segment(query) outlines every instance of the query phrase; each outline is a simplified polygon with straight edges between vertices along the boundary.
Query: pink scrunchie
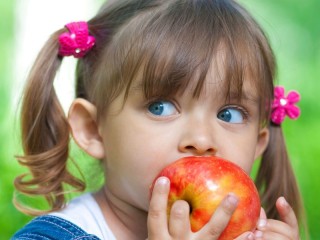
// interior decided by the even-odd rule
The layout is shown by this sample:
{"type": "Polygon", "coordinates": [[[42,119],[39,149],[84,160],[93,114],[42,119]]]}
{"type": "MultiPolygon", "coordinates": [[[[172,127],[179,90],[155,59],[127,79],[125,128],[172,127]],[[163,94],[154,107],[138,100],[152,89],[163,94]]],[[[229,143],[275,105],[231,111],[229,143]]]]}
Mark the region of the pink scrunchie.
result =
{"type": "Polygon", "coordinates": [[[59,37],[60,48],[59,51],[59,55],[64,56],[69,56],[73,55],[76,58],[81,58],[86,55],[89,50],[93,47],[95,43],[95,39],[94,37],[89,35],[88,26],[86,22],[82,21],[83,22],[72,22],[68,24],[65,27],[70,31],[68,32],[62,33],[59,37]]]}
{"type": "Polygon", "coordinates": [[[274,124],[279,125],[283,122],[286,116],[287,116],[291,119],[297,119],[300,115],[300,111],[299,107],[295,106],[296,103],[300,101],[300,94],[296,91],[290,91],[286,97],[285,95],[285,91],[283,87],[281,86],[276,86],[274,90],[274,99],[272,105],[271,120],[274,124]]]}

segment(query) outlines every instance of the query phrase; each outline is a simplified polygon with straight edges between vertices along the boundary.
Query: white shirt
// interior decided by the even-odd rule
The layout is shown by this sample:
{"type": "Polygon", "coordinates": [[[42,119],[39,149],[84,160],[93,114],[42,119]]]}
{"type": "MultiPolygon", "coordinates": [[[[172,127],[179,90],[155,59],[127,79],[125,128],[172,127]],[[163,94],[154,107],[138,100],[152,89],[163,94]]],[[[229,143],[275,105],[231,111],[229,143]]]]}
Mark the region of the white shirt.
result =
{"type": "Polygon", "coordinates": [[[68,203],[67,207],[58,212],[49,213],[52,215],[62,218],[71,222],[78,226],[88,233],[95,235],[101,239],[106,240],[116,240],[116,239],[106,222],[99,206],[93,197],[89,192],[77,198],[73,199],[70,203],[68,203]]]}

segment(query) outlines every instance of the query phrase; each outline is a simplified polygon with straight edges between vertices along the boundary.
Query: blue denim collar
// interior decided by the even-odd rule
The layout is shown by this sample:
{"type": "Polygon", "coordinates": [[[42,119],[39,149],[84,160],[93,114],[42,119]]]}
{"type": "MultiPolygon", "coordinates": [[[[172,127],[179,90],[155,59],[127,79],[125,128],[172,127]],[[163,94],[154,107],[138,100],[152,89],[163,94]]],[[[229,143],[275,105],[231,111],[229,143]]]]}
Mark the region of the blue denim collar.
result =
{"type": "Polygon", "coordinates": [[[24,227],[15,234],[11,239],[14,240],[22,239],[27,240],[59,240],[99,240],[99,238],[93,235],[87,233],[76,225],[64,219],[55,216],[49,215],[44,215],[46,216],[41,216],[34,219],[24,227]]]}

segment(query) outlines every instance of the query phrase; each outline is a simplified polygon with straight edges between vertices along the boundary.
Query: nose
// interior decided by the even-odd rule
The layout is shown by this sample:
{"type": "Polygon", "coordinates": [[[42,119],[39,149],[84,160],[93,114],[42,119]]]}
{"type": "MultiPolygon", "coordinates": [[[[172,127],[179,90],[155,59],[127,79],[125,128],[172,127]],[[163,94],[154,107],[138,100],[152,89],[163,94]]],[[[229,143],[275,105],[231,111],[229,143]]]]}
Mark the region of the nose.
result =
{"type": "Polygon", "coordinates": [[[179,144],[179,151],[183,153],[186,153],[194,155],[215,155],[217,151],[217,146],[215,145],[212,127],[208,127],[210,126],[201,121],[193,124],[188,124],[188,127],[184,130],[181,138],[179,144]]]}

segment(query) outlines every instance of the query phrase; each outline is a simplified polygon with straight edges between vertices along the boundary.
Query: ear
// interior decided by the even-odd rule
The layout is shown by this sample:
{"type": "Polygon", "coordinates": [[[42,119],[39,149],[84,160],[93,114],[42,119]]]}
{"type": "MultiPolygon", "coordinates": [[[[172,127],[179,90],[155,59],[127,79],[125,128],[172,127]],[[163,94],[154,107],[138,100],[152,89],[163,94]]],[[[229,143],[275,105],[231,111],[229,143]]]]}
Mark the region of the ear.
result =
{"type": "Polygon", "coordinates": [[[255,153],[255,159],[256,159],[261,156],[266,149],[268,145],[269,141],[269,131],[268,127],[263,127],[265,128],[260,129],[258,137],[258,140],[255,153]]]}
{"type": "Polygon", "coordinates": [[[74,100],[70,108],[68,115],[68,121],[71,128],[71,132],[74,139],[78,146],[91,156],[98,159],[101,159],[105,157],[104,145],[98,129],[97,119],[96,112],[96,108],[93,104],[88,101],[84,99],[79,98],[74,100]]]}

